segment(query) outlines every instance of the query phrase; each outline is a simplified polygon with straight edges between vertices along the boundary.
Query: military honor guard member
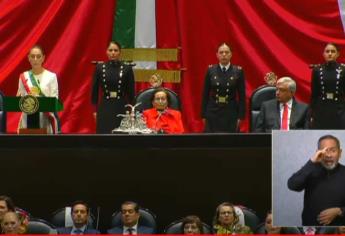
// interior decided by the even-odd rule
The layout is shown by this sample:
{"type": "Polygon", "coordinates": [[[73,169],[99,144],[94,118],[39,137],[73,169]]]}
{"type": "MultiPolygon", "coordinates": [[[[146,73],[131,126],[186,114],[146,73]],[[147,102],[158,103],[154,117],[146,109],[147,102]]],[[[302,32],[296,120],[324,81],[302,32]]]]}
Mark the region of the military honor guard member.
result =
{"type": "Polygon", "coordinates": [[[245,82],[243,69],[239,66],[231,64],[230,61],[232,54],[230,46],[224,43],[218,47],[217,56],[219,64],[210,66],[206,72],[202,101],[202,117],[205,124],[205,132],[210,133],[233,133],[239,131],[240,121],[245,118],[245,82]]]}
{"type": "Polygon", "coordinates": [[[122,114],[126,113],[125,104],[131,104],[134,98],[135,89],[134,76],[132,66],[126,64],[119,60],[121,49],[120,43],[111,41],[107,49],[107,55],[109,59],[107,62],[98,64],[94,74],[92,90],[92,103],[96,105],[96,133],[103,134],[110,134],[114,128],[119,127],[122,118],[117,116],[118,114],[122,114]],[[101,96],[98,95],[101,90],[101,96]]]}
{"type": "Polygon", "coordinates": [[[340,54],[339,47],[333,43],[328,43],[324,49],[323,55],[325,60],[325,64],[318,65],[313,69],[312,73],[311,102],[312,118],[311,129],[345,129],[345,65],[336,61],[340,54]]]}

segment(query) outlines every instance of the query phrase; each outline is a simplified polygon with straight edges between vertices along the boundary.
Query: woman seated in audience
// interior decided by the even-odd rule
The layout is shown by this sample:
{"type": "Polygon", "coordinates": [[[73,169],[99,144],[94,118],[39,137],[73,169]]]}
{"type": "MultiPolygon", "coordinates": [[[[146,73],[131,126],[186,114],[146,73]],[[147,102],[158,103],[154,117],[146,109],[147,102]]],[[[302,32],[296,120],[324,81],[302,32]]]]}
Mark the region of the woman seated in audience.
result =
{"type": "Polygon", "coordinates": [[[270,234],[281,234],[282,232],[282,227],[277,226],[273,226],[272,221],[272,214],[270,210],[267,214],[265,222],[265,233],[270,234]]]}
{"type": "Polygon", "coordinates": [[[158,88],[153,94],[151,100],[153,108],[144,110],[143,116],[146,121],[147,127],[159,133],[176,134],[184,132],[184,129],[180,112],[176,110],[169,108],[170,101],[170,97],[168,92],[163,88],[158,88]]]}
{"type": "Polygon", "coordinates": [[[196,234],[203,234],[203,225],[199,217],[194,215],[189,215],[191,216],[187,216],[182,220],[181,231],[185,234],[191,235],[196,234]]]}
{"type": "Polygon", "coordinates": [[[26,227],[23,227],[23,224],[22,226],[20,218],[17,213],[9,211],[4,214],[3,219],[1,223],[2,233],[5,234],[24,234],[26,231],[26,227]]]}
{"type": "Polygon", "coordinates": [[[233,204],[232,204],[228,202],[224,202],[217,207],[213,222],[213,229],[215,234],[251,234],[252,232],[250,228],[248,226],[242,225],[239,222],[239,217],[236,213],[233,204]]]}
{"type": "Polygon", "coordinates": [[[10,211],[14,212],[15,211],[15,207],[13,202],[11,198],[7,196],[3,195],[1,196],[0,197],[0,232],[2,232],[1,224],[4,216],[5,214],[6,213],[10,211]]]}
{"type": "Polygon", "coordinates": [[[19,218],[21,226],[21,232],[25,232],[28,224],[29,218],[29,214],[25,211],[21,209],[15,207],[15,205],[11,198],[5,195],[1,195],[0,198],[0,234],[3,230],[2,229],[2,223],[4,216],[7,212],[16,212],[19,218]]]}

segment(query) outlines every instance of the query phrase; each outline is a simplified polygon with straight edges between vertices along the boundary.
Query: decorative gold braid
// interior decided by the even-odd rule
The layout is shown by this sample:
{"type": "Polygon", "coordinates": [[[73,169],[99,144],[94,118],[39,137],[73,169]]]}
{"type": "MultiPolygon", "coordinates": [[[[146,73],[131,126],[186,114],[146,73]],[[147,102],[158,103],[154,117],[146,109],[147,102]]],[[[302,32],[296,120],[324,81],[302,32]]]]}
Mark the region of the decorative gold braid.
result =
{"type": "Polygon", "coordinates": [[[132,48],[128,49],[122,49],[121,52],[121,60],[134,61],[171,61],[175,62],[178,61],[178,57],[179,49],[175,48],[166,48],[162,49],[150,48],[132,48]]]}
{"type": "Polygon", "coordinates": [[[138,82],[149,82],[150,79],[153,74],[159,74],[163,80],[163,84],[164,82],[171,83],[180,83],[181,81],[181,71],[179,70],[170,70],[152,69],[134,69],[133,72],[134,70],[135,81],[138,82]]]}

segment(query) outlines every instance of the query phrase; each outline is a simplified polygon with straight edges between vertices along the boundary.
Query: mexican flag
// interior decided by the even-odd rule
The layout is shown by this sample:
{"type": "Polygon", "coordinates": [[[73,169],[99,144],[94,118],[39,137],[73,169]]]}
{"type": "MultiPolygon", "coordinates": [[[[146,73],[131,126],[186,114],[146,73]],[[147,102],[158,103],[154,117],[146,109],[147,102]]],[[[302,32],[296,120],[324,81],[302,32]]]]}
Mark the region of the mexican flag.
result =
{"type": "MultiPolygon", "coordinates": [[[[156,0],[117,0],[116,6],[116,10],[114,18],[113,40],[117,41],[125,48],[156,48],[156,0]]],[[[153,69],[157,67],[156,62],[136,62],[138,68],[153,69]]]]}

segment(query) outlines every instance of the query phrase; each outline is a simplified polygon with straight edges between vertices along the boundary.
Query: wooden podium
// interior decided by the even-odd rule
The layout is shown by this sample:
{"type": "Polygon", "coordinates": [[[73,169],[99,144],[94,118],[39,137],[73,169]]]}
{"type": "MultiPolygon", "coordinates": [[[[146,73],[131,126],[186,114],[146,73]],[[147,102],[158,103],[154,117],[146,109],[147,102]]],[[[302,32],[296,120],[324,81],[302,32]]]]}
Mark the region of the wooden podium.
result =
{"type": "Polygon", "coordinates": [[[27,128],[19,129],[19,134],[47,134],[46,128],[40,128],[40,124],[39,116],[40,112],[57,112],[63,110],[63,105],[59,99],[54,97],[38,97],[26,96],[29,98],[27,104],[25,102],[23,106],[23,97],[4,97],[4,107],[5,111],[10,112],[23,112],[27,114],[27,128]],[[27,111],[26,108],[31,106],[31,105],[35,108],[35,112],[32,113],[27,111]]]}

